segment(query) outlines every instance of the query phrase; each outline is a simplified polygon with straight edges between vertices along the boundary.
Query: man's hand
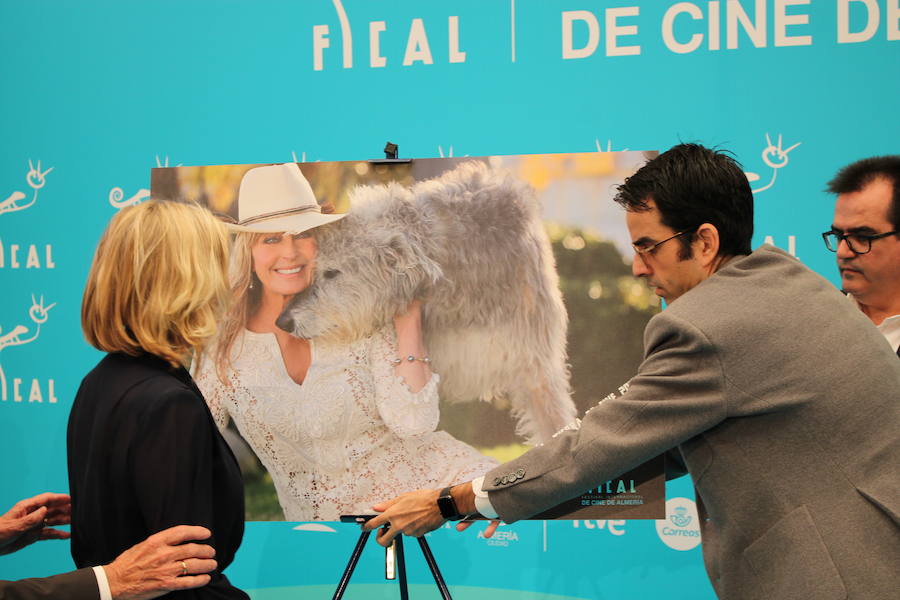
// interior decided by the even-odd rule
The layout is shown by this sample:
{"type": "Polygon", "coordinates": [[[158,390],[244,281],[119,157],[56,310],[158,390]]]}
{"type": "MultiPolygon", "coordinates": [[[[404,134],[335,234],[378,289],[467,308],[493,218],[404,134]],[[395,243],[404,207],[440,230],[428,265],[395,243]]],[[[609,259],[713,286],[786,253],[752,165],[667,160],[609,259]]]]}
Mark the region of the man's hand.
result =
{"type": "Polygon", "coordinates": [[[377,537],[378,543],[385,547],[390,546],[396,535],[401,534],[419,537],[430,531],[438,528],[445,522],[437,506],[438,490],[421,489],[413,492],[406,493],[391,500],[374,505],[373,509],[381,514],[370,520],[364,525],[365,529],[372,530],[390,522],[390,528],[379,533],[377,537]]]}
{"type": "MultiPolygon", "coordinates": [[[[373,506],[374,511],[383,513],[365,523],[366,530],[372,530],[390,522],[390,528],[380,533],[377,538],[378,543],[386,547],[390,545],[396,535],[401,534],[419,537],[440,527],[445,521],[441,515],[436,501],[441,491],[424,489],[404,494],[393,499],[373,506]]],[[[452,487],[451,493],[458,510],[463,514],[476,514],[475,497],[470,481],[452,487]]],[[[499,521],[492,521],[485,530],[484,537],[491,537],[499,524],[499,521]]],[[[456,527],[459,532],[466,529],[475,521],[460,521],[456,527]]]]}
{"type": "Polygon", "coordinates": [[[49,525],[61,525],[70,523],[71,507],[69,495],[47,492],[18,502],[6,513],[0,517],[0,555],[14,552],[39,540],[52,539],[66,539],[71,535],[67,532],[47,527],[49,525]]]}
{"type": "Polygon", "coordinates": [[[203,540],[210,537],[211,532],[204,527],[180,525],[158,532],[142,542],[125,551],[111,563],[103,567],[108,579],[110,590],[114,600],[146,600],[157,597],[169,592],[200,587],[210,582],[210,576],[205,574],[216,569],[215,551],[211,546],[187,542],[191,540],[203,540]]]}

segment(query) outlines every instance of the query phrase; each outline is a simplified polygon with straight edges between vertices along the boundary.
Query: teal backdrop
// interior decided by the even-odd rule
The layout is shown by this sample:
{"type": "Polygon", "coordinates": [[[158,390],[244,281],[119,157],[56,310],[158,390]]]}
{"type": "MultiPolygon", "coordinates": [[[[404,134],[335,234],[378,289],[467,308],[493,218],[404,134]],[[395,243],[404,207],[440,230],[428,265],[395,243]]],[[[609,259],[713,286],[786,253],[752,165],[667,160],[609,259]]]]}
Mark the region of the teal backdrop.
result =
{"type": "MultiPolygon", "coordinates": [[[[147,198],[150,167],[161,166],[377,158],[387,140],[399,143],[401,157],[419,157],[659,149],[688,140],[731,149],[742,163],[757,195],[755,244],[769,241],[791,252],[813,269],[836,282],[835,262],[818,235],[830,226],[834,199],[821,190],[839,167],[860,157],[898,152],[900,79],[900,0],[750,0],[675,2],[671,0],[460,0],[449,2],[399,0],[107,1],[1,0],[0,5],[0,136],[0,511],[41,490],[66,491],[65,429],[69,408],[80,379],[99,358],[81,338],[78,307],[95,242],[118,207],[147,198]]],[[[665,521],[521,523],[505,528],[499,540],[441,529],[429,537],[449,583],[464,598],[713,598],[702,564],[690,483],[684,479],[669,483],[670,513],[665,521]]],[[[228,575],[257,599],[330,596],[357,535],[354,526],[334,524],[319,531],[289,523],[248,523],[243,545],[228,575]]],[[[0,559],[0,579],[36,576],[72,568],[66,542],[47,542],[0,559]]],[[[360,598],[395,597],[396,589],[383,581],[381,553],[374,545],[367,550],[350,591],[360,598]]],[[[437,597],[417,551],[408,551],[415,598],[437,597]]]]}

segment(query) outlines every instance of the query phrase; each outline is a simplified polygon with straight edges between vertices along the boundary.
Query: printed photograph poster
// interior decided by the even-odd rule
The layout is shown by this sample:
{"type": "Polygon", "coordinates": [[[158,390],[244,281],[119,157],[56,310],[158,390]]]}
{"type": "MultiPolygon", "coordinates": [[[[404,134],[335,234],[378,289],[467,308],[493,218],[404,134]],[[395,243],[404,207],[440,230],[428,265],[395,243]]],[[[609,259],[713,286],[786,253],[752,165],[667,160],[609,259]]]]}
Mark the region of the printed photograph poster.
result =
{"type": "MultiPolygon", "coordinates": [[[[193,361],[192,373],[238,459],[245,477],[248,520],[335,521],[342,515],[370,514],[375,503],[415,489],[436,488],[473,479],[545,441],[600,402],[618,396],[641,362],[643,328],[660,307],[654,293],[631,275],[632,251],[622,208],[612,201],[618,186],[657,152],[623,152],[179,167],[152,169],[152,197],[204,204],[230,224],[233,239],[230,274],[234,303],[209,348],[193,361]]],[[[664,462],[660,456],[535,518],[600,519],[657,519],[665,515],[664,462]]]]}

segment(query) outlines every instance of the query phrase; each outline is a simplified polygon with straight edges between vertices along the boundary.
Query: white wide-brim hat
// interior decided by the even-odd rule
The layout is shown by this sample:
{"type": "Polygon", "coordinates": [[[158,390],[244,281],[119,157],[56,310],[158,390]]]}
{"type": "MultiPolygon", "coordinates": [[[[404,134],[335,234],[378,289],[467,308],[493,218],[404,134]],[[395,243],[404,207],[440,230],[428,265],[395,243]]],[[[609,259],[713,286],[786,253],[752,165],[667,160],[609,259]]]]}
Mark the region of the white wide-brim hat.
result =
{"type": "Polygon", "coordinates": [[[323,214],[310,185],[302,173],[298,165],[293,162],[253,168],[245,173],[240,184],[238,199],[238,223],[227,225],[231,230],[256,233],[299,233],[343,218],[346,214],[323,214]]]}

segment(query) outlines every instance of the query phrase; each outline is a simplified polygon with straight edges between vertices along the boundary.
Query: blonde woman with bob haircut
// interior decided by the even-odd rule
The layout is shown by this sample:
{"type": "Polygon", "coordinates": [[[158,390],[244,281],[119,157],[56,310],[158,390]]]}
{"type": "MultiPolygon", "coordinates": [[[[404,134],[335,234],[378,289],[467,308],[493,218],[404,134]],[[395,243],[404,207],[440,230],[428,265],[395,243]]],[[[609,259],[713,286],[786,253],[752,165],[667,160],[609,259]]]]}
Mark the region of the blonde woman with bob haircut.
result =
{"type": "MultiPolygon", "coordinates": [[[[72,509],[72,555],[78,567],[110,563],[118,554],[158,531],[183,523],[206,526],[213,533],[208,543],[215,548],[218,565],[206,587],[177,593],[179,598],[247,600],[248,595],[231,585],[222,572],[231,562],[242,538],[244,518],[243,486],[237,462],[215,424],[204,399],[185,367],[216,331],[216,323],[227,308],[227,230],[211,213],[195,205],[152,200],[116,213],[101,238],[89,274],[82,305],[82,325],[87,341],[107,354],[83,380],[73,404],[68,427],[68,462],[72,509]]],[[[172,561],[173,571],[185,577],[200,568],[199,560],[172,561]]]]}
{"type": "Polygon", "coordinates": [[[391,493],[461,483],[483,474],[497,463],[446,432],[439,430],[438,375],[432,372],[422,337],[421,305],[416,301],[375,334],[349,344],[323,339],[300,339],[277,327],[275,321],[289,300],[307,289],[314,278],[317,246],[313,231],[345,216],[322,211],[298,166],[293,163],[252,168],[243,176],[238,201],[239,215],[231,258],[231,285],[235,302],[209,355],[194,372],[219,427],[224,429],[231,418],[271,475],[286,521],[336,521],[341,515],[372,513],[372,505],[391,493]]]}

